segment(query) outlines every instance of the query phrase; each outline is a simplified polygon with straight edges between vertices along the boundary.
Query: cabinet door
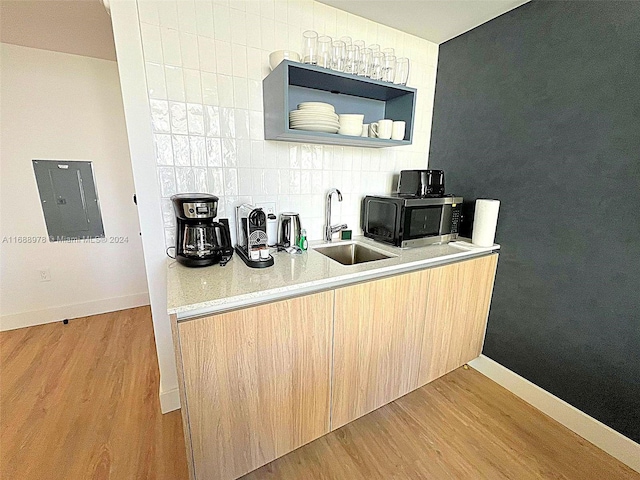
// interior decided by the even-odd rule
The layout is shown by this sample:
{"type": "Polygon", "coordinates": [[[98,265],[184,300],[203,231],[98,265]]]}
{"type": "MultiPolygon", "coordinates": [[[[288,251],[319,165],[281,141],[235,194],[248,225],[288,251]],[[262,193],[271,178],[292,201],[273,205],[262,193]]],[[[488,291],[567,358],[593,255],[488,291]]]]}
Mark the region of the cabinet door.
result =
{"type": "Polygon", "coordinates": [[[195,475],[197,479],[234,479],[329,432],[330,366],[333,291],[307,296],[185,322],[178,325],[195,475]]]}
{"type": "Polygon", "coordinates": [[[455,369],[480,355],[483,343],[496,270],[498,254],[487,256],[431,269],[427,298],[426,318],[419,375],[419,386],[423,385],[455,369]]]}
{"type": "Polygon", "coordinates": [[[332,415],[331,426],[333,430],[417,388],[426,304],[429,270],[418,272],[365,283],[336,290],[334,321],[334,365],[332,391],[332,415]]]}

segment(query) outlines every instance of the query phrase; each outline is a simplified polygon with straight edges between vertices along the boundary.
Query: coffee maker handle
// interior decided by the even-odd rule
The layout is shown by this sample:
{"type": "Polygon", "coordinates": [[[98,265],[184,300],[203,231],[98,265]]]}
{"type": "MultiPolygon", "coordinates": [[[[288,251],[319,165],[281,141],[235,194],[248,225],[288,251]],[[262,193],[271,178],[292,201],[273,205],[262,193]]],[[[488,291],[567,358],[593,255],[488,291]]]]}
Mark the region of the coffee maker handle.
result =
{"type": "Polygon", "coordinates": [[[220,219],[220,223],[216,223],[215,227],[220,237],[221,242],[220,246],[224,254],[230,257],[233,253],[233,249],[228,221],[227,219],[220,219]]]}

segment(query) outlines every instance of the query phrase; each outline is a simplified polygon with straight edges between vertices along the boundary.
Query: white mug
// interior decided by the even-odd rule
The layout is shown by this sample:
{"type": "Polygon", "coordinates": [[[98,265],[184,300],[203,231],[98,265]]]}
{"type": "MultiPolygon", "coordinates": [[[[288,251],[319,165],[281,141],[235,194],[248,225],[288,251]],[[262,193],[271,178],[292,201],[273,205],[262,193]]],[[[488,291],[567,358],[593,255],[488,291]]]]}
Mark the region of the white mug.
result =
{"type": "Polygon", "coordinates": [[[362,129],[361,137],[369,137],[369,132],[370,124],[363,124],[362,129]]]}
{"type": "Polygon", "coordinates": [[[391,138],[394,140],[404,140],[405,135],[406,123],[405,121],[393,121],[391,138]]]}
{"type": "Polygon", "coordinates": [[[376,137],[382,139],[390,139],[392,134],[393,121],[389,119],[384,119],[370,124],[370,137],[376,137]]]}

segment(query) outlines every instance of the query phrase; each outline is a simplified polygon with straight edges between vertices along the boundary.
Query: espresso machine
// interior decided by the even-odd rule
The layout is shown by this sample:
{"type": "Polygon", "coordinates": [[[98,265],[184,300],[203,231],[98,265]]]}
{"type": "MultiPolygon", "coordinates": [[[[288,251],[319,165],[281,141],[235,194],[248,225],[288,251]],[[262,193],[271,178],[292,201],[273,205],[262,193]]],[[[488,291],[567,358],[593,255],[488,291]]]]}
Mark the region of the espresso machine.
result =
{"type": "Polygon", "coordinates": [[[188,267],[203,267],[218,263],[222,266],[226,265],[233,255],[233,251],[228,220],[224,219],[214,220],[217,214],[218,197],[208,194],[198,194],[187,193],[175,195],[171,197],[176,217],[176,236],[175,257],[178,262],[188,267]]]}
{"type": "Polygon", "coordinates": [[[267,243],[267,217],[265,213],[262,209],[249,204],[243,204],[236,207],[236,216],[237,238],[236,252],[246,265],[253,268],[264,268],[274,265],[274,258],[270,255],[267,243]]]}

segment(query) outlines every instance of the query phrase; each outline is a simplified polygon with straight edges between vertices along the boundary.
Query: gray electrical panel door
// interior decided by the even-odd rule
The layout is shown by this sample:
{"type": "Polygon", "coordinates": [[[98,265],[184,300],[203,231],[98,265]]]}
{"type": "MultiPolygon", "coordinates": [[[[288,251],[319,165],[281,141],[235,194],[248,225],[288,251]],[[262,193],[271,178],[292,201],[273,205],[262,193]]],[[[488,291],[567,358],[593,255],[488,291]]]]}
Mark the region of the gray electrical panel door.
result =
{"type": "Polygon", "coordinates": [[[104,231],[91,161],[71,161],[33,160],[33,165],[50,242],[78,239],[104,238],[104,231]]]}

